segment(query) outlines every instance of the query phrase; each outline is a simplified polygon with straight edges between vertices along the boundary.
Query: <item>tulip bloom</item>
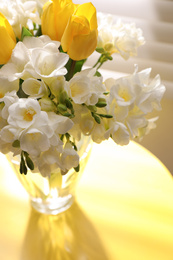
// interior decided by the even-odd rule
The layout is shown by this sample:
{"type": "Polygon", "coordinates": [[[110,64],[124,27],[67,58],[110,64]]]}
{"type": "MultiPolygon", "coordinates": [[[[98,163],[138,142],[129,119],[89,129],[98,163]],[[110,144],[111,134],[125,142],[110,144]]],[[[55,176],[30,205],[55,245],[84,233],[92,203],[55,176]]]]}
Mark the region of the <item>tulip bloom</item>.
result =
{"type": "Polygon", "coordinates": [[[65,1],[59,0],[51,0],[53,1],[45,4],[41,20],[42,29],[42,33],[49,36],[52,40],[62,41],[61,40],[61,38],[63,34],[67,24],[70,16],[74,13],[74,9],[75,10],[77,5],[73,4],[71,0],[63,0],[65,1]]]}
{"type": "Polygon", "coordinates": [[[96,10],[94,6],[90,3],[84,3],[86,4],[79,5],[74,13],[70,18],[67,25],[62,37],[61,42],[62,47],[65,52],[67,52],[71,59],[76,60],[80,60],[85,59],[92,54],[95,49],[97,45],[97,38],[98,34],[97,27],[97,21],[96,10]]]}
{"type": "Polygon", "coordinates": [[[60,41],[64,52],[67,52],[71,59],[76,60],[81,60],[87,58],[95,49],[97,45],[97,38],[98,34],[97,27],[97,21],[96,10],[94,6],[90,3],[81,4],[73,4],[71,0],[54,0],[45,6],[42,17],[42,33],[47,35],[53,40],[60,41]]]}
{"type": "Polygon", "coordinates": [[[1,37],[0,44],[0,64],[5,64],[10,59],[12,52],[16,44],[16,38],[12,28],[8,21],[2,13],[0,13],[0,33],[1,37]]]}

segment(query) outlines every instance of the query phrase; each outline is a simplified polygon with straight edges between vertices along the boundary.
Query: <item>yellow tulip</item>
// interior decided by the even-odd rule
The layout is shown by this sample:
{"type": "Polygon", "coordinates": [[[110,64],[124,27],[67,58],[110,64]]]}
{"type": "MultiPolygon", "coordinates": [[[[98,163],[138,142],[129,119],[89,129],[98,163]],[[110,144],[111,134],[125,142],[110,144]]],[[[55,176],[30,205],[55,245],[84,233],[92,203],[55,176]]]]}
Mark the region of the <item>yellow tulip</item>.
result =
{"type": "Polygon", "coordinates": [[[64,52],[68,53],[71,59],[75,60],[79,60],[87,58],[95,49],[97,45],[97,38],[98,34],[97,29],[97,21],[96,10],[94,6],[90,3],[81,4],[75,4],[70,0],[53,0],[49,3],[46,3],[43,11],[42,20],[42,33],[47,35],[53,40],[60,41],[64,52]]]}
{"type": "Polygon", "coordinates": [[[2,13],[0,13],[0,34],[1,38],[0,43],[0,64],[5,64],[10,58],[13,50],[16,44],[16,38],[12,28],[8,21],[2,13]]]}
{"type": "Polygon", "coordinates": [[[52,1],[45,4],[41,20],[42,32],[42,34],[48,35],[52,40],[55,40],[60,41],[65,29],[68,22],[69,18],[74,12],[77,6],[70,0],[52,0],[52,1]]]}
{"type": "Polygon", "coordinates": [[[81,60],[86,58],[92,54],[95,49],[97,45],[97,38],[98,34],[97,27],[97,21],[96,10],[92,3],[84,3],[86,4],[78,5],[75,11],[71,16],[69,19],[68,23],[62,36],[61,43],[63,50],[63,51],[67,52],[71,59],[76,60],[81,60]]]}

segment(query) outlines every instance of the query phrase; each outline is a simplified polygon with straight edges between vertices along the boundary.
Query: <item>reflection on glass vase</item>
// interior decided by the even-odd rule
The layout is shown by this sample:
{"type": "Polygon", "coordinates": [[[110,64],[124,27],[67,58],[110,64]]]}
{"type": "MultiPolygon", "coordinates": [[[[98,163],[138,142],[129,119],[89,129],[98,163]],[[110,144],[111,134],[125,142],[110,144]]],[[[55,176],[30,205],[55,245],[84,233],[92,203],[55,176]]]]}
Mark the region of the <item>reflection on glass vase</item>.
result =
{"type": "Polygon", "coordinates": [[[50,174],[50,177],[44,177],[39,173],[33,173],[30,171],[27,172],[28,175],[20,174],[19,170],[19,166],[20,162],[19,157],[14,157],[8,153],[7,158],[18,178],[30,196],[31,204],[36,210],[42,213],[55,215],[64,211],[70,207],[74,201],[75,193],[76,186],[79,180],[88,160],[90,153],[92,144],[90,137],[84,136],[77,144],[78,149],[78,153],[80,157],[80,170],[81,171],[77,172],[73,169],[69,170],[67,174],[62,175],[59,168],[53,173],[50,174]]]}

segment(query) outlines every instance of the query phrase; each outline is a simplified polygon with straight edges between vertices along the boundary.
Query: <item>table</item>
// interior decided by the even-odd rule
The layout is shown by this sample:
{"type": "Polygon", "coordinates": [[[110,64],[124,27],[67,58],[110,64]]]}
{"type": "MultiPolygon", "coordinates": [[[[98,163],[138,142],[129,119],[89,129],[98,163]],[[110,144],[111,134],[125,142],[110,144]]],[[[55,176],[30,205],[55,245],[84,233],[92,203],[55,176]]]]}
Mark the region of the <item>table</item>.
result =
{"type": "Polygon", "coordinates": [[[42,215],[31,208],[29,203],[28,196],[16,177],[13,173],[4,156],[0,155],[0,233],[0,259],[5,260],[173,260],[173,185],[172,176],[163,164],[152,154],[137,143],[132,142],[127,146],[118,146],[110,140],[101,144],[94,144],[90,158],[77,188],[76,201],[70,209],[63,213],[55,216],[42,215]]]}

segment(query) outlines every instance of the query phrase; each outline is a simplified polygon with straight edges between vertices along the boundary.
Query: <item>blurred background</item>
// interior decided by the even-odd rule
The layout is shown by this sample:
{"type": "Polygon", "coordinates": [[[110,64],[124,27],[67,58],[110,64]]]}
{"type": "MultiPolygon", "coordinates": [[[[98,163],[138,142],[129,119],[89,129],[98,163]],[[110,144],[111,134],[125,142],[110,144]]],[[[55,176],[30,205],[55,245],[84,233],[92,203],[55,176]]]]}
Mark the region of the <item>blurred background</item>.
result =
{"type": "MultiPolygon", "coordinates": [[[[114,55],[114,60],[106,63],[102,68],[105,69],[102,71],[104,77],[117,76],[122,76],[129,73],[133,73],[134,69],[134,64],[138,64],[139,71],[146,68],[151,67],[152,71],[151,76],[154,77],[159,73],[163,83],[166,87],[166,92],[161,103],[163,109],[154,115],[159,115],[159,118],[157,122],[157,128],[151,131],[140,143],[160,159],[171,172],[173,175],[173,1],[171,0],[120,0],[122,1],[116,0],[76,0],[76,3],[92,2],[98,11],[114,15],[115,21],[120,18],[124,22],[135,22],[136,26],[141,28],[146,41],[146,44],[138,48],[138,56],[130,59],[126,61],[118,55],[114,55]]],[[[88,65],[93,65],[95,60],[94,53],[88,61],[88,65]]]]}

